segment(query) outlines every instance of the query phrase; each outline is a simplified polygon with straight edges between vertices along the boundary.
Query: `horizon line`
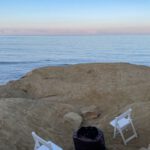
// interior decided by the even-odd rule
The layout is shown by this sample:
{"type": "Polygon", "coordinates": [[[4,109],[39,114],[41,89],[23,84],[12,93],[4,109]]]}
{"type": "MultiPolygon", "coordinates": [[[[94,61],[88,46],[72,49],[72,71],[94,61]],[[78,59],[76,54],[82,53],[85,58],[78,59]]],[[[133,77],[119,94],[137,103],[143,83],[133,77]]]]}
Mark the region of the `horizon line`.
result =
{"type": "Polygon", "coordinates": [[[109,35],[150,35],[150,33],[104,33],[94,34],[90,34],[86,33],[88,34],[84,33],[86,34],[0,34],[0,36],[94,36],[109,35]]]}

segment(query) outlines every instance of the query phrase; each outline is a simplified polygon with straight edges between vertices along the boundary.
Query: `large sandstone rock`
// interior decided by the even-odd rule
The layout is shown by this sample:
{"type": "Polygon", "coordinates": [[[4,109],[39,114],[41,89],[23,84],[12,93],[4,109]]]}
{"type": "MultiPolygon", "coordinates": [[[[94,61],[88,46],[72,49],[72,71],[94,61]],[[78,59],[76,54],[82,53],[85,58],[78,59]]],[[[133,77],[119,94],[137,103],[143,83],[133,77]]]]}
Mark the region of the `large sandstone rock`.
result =
{"type": "Polygon", "coordinates": [[[64,115],[64,122],[67,126],[67,123],[69,125],[71,129],[76,130],[79,128],[82,122],[82,117],[78,114],[74,112],[70,112],[64,115]]]}
{"type": "Polygon", "coordinates": [[[35,70],[31,73],[26,76],[15,82],[11,82],[4,86],[0,87],[0,97],[21,97],[21,94],[23,97],[27,96],[33,98],[41,98],[52,97],[54,98],[59,96],[64,97],[70,98],[70,102],[73,99],[81,99],[82,102],[85,103],[85,100],[94,101],[100,102],[102,100],[106,102],[109,106],[109,102],[113,100],[114,102],[119,100],[122,102],[129,99],[132,101],[136,101],[147,100],[150,98],[149,90],[150,90],[149,84],[150,80],[150,71],[149,67],[139,66],[127,64],[85,64],[81,65],[77,65],[65,67],[47,67],[35,70]]]}
{"type": "Polygon", "coordinates": [[[81,115],[82,115],[84,119],[88,120],[89,119],[95,119],[99,117],[101,113],[97,106],[93,105],[85,107],[84,106],[81,110],[81,115]]]}
{"type": "MultiPolygon", "coordinates": [[[[126,64],[81,64],[83,65],[78,65],[63,67],[47,67],[34,70],[19,80],[11,82],[6,85],[0,87],[0,150],[32,150],[33,148],[34,142],[31,136],[31,132],[34,131],[45,139],[51,140],[62,147],[66,150],[73,150],[72,135],[72,126],[67,126],[64,122],[64,115],[70,112],[75,112],[80,115],[82,109],[92,105],[100,109],[100,117],[95,117],[95,119],[84,119],[82,123],[84,125],[93,125],[101,128],[104,132],[107,147],[111,150],[136,150],[149,144],[150,138],[150,91],[150,69],[149,67],[126,64]],[[124,146],[119,135],[114,141],[113,136],[113,130],[109,123],[114,117],[128,109],[130,106],[133,110],[133,121],[139,136],[138,138],[131,141],[128,146],[124,146]]],[[[86,115],[91,111],[90,107],[88,111],[84,111],[86,115]]],[[[92,112],[97,113],[96,109],[93,108],[92,112]]]]}
{"type": "Polygon", "coordinates": [[[34,142],[31,135],[31,132],[34,131],[45,139],[47,140],[51,140],[61,146],[65,149],[69,149],[71,146],[72,139],[70,137],[72,133],[70,128],[63,125],[63,116],[67,113],[74,110],[71,106],[67,104],[57,103],[52,102],[49,100],[37,100],[18,98],[10,98],[6,99],[0,99],[0,149],[3,150],[33,150],[34,144],[34,142]],[[67,145],[66,144],[66,143],[71,143],[67,145]]]}

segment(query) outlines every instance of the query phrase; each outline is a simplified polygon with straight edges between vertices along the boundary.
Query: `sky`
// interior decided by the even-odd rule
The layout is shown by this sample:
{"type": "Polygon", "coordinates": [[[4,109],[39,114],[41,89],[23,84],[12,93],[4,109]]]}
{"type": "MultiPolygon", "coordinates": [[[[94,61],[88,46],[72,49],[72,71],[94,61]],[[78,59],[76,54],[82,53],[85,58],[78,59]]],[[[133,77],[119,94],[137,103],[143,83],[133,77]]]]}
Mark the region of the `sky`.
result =
{"type": "Polygon", "coordinates": [[[0,0],[0,35],[75,35],[86,34],[90,35],[108,34],[150,34],[150,0],[0,0]]]}

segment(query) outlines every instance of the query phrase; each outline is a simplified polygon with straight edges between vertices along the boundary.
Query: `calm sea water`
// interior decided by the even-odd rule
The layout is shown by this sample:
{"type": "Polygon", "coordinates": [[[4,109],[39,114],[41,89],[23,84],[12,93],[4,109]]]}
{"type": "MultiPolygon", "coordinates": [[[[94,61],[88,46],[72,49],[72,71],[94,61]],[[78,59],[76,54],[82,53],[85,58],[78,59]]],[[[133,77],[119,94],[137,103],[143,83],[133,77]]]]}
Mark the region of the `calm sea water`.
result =
{"type": "Polygon", "coordinates": [[[129,62],[129,63],[145,65],[150,66],[150,35],[142,35],[136,36],[130,35],[121,35],[123,36],[115,35],[109,35],[105,36],[0,36],[0,84],[3,84],[11,80],[15,80],[19,78],[28,72],[35,68],[45,66],[62,65],[71,64],[101,62],[129,62]]]}

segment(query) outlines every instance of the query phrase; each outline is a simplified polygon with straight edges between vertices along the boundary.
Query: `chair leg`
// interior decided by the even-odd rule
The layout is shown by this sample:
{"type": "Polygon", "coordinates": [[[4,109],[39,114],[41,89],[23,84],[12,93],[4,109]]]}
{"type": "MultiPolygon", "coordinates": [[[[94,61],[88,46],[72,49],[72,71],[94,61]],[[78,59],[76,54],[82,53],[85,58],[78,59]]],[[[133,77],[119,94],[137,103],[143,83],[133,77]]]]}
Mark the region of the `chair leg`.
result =
{"type": "Polygon", "coordinates": [[[125,138],[121,129],[120,128],[118,129],[120,133],[122,138],[125,145],[127,145],[126,142],[125,138]]]}
{"type": "Polygon", "coordinates": [[[114,133],[113,138],[117,137],[116,136],[116,133],[117,129],[115,127],[114,129],[114,133]]]}
{"type": "Polygon", "coordinates": [[[131,124],[135,137],[138,137],[137,133],[131,120],[131,124]]]}

